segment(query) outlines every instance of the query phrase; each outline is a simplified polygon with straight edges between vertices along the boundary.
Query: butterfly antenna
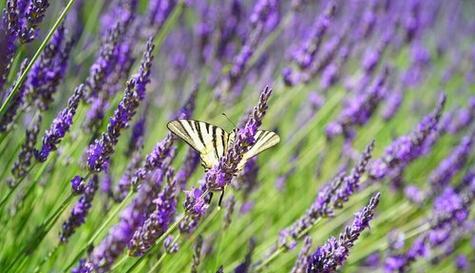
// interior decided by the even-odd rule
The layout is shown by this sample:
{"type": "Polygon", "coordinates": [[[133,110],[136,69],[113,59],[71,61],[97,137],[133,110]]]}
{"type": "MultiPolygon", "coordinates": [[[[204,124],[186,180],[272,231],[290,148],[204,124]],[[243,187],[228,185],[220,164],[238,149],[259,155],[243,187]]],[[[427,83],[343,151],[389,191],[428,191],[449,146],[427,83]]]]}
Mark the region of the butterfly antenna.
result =
{"type": "Polygon", "coordinates": [[[233,128],[237,128],[236,124],[226,115],[227,114],[223,112],[222,115],[235,127],[233,128]]]}

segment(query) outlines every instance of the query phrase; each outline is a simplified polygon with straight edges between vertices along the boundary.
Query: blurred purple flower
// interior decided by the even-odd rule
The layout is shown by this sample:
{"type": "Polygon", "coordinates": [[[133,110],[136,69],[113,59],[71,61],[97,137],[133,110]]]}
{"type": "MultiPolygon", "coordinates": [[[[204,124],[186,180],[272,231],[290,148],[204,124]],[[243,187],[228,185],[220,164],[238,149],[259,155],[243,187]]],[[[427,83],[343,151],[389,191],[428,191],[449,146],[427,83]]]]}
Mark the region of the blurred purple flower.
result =
{"type": "Polygon", "coordinates": [[[83,85],[79,85],[71,96],[68,101],[67,107],[62,110],[53,121],[49,129],[45,133],[43,137],[42,146],[40,150],[36,153],[36,157],[38,161],[42,162],[46,161],[47,157],[52,151],[56,150],[58,145],[69,130],[73,122],[74,117],[81,98],[83,93],[83,85]]]}
{"type": "Polygon", "coordinates": [[[291,273],[306,273],[309,265],[309,259],[307,258],[310,254],[312,244],[312,240],[310,236],[306,236],[304,240],[304,244],[301,249],[298,256],[296,261],[292,269],[291,273]]]}
{"type": "Polygon", "coordinates": [[[424,147],[425,142],[426,142],[431,134],[436,131],[445,103],[446,95],[441,95],[434,111],[429,115],[424,117],[413,131],[408,135],[402,136],[393,141],[391,145],[386,148],[385,155],[381,158],[376,160],[370,165],[369,172],[370,177],[376,180],[382,180],[390,171],[402,168],[421,155],[425,152],[424,147]]]}
{"type": "Polygon", "coordinates": [[[94,175],[89,181],[85,187],[84,192],[73,208],[71,214],[68,218],[63,224],[62,229],[60,235],[60,241],[65,244],[78,228],[84,223],[89,211],[92,206],[92,202],[98,187],[98,176],[94,175]]]}
{"type": "Polygon", "coordinates": [[[354,166],[349,174],[345,176],[342,172],[323,186],[319,191],[312,205],[306,210],[305,214],[295,221],[288,227],[281,231],[279,235],[279,245],[283,246],[289,249],[295,246],[296,242],[305,230],[314,224],[318,219],[334,215],[334,209],[342,208],[344,202],[346,202],[353,193],[358,190],[360,180],[365,171],[372,154],[374,146],[374,142],[371,142],[366,148],[361,157],[358,163],[354,166]]]}
{"type": "Polygon", "coordinates": [[[143,224],[143,225],[136,230],[128,246],[130,255],[135,256],[142,256],[151,248],[159,237],[166,232],[170,224],[173,222],[177,204],[178,182],[174,174],[173,170],[169,168],[164,175],[167,182],[166,184],[156,198],[152,201],[154,206],[153,210],[143,224]]]}
{"type": "Polygon", "coordinates": [[[127,127],[129,122],[133,116],[140,103],[144,99],[145,93],[145,86],[149,81],[151,63],[153,59],[152,53],[154,46],[151,39],[148,40],[146,50],[144,54],[139,72],[130,80],[128,81],[124,96],[118,106],[110,120],[106,131],[90,145],[87,151],[87,161],[88,167],[91,172],[100,172],[103,168],[104,163],[108,160],[114,151],[120,135],[122,130],[127,127]]]}
{"type": "Polygon", "coordinates": [[[450,183],[450,181],[458,171],[462,169],[470,155],[475,137],[475,131],[469,134],[471,135],[466,136],[461,139],[459,143],[445,159],[440,163],[436,169],[431,172],[429,179],[431,185],[431,189],[435,191],[440,190],[450,183]]]}
{"type": "Polygon", "coordinates": [[[354,243],[365,229],[369,228],[369,223],[373,217],[380,198],[380,193],[376,193],[371,198],[367,206],[363,207],[360,211],[355,214],[355,217],[351,226],[346,226],[345,231],[341,233],[338,239],[331,236],[323,246],[317,248],[317,250],[313,254],[309,256],[309,264],[307,272],[312,273],[326,273],[333,272],[340,266],[344,264],[354,243]]]}

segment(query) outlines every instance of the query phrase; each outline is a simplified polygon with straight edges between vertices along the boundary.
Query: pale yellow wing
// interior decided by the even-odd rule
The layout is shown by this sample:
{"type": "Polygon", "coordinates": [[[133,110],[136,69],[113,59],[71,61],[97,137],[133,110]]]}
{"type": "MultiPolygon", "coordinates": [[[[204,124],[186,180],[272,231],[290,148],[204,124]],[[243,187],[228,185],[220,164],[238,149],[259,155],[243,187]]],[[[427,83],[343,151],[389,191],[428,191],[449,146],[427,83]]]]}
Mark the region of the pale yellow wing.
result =
{"type": "MultiPolygon", "coordinates": [[[[255,142],[253,146],[244,154],[241,160],[238,165],[238,170],[242,170],[247,161],[265,150],[270,148],[274,146],[280,142],[280,137],[275,133],[271,131],[259,130],[255,136],[255,142]]],[[[231,145],[235,138],[235,133],[233,132],[229,134],[229,142],[227,146],[231,145]]]]}
{"type": "Polygon", "coordinates": [[[168,129],[183,140],[199,153],[203,165],[205,169],[209,169],[217,164],[220,158],[223,156],[227,149],[227,145],[229,142],[229,133],[218,127],[205,122],[193,120],[172,120],[167,125],[168,129]]]}

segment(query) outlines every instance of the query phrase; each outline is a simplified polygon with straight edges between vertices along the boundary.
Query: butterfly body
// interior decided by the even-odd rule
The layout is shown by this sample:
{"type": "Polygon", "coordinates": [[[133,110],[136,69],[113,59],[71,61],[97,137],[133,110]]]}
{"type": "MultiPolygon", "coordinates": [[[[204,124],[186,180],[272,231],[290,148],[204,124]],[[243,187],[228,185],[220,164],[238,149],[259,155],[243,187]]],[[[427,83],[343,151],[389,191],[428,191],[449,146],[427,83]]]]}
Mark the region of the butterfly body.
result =
{"type": "MultiPolygon", "coordinates": [[[[193,120],[172,120],[167,125],[168,129],[184,141],[200,154],[201,162],[204,168],[207,170],[218,164],[221,157],[223,157],[236,138],[236,134],[234,131],[229,133],[217,126],[215,126],[206,122],[193,120]]],[[[247,161],[261,152],[279,143],[280,139],[278,135],[270,131],[258,130],[255,136],[255,143],[247,152],[243,154],[242,159],[238,165],[238,170],[242,170],[242,169],[247,161]]]]}

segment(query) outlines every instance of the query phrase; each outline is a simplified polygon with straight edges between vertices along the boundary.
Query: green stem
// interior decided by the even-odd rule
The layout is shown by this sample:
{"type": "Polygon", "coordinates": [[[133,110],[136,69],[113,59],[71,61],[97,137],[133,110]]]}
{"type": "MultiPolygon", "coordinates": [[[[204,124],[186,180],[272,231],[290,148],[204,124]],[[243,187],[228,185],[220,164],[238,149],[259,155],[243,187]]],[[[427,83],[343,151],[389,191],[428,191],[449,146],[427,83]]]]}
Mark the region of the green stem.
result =
{"type": "Polygon", "coordinates": [[[16,82],[12,90],[2,105],[0,109],[0,116],[3,116],[14,95],[16,94],[21,86],[25,80],[28,73],[47,45],[54,33],[57,29],[66,16],[73,4],[74,4],[75,0],[70,0],[46,36],[28,64],[26,68],[20,76],[20,78],[16,82]]]}

